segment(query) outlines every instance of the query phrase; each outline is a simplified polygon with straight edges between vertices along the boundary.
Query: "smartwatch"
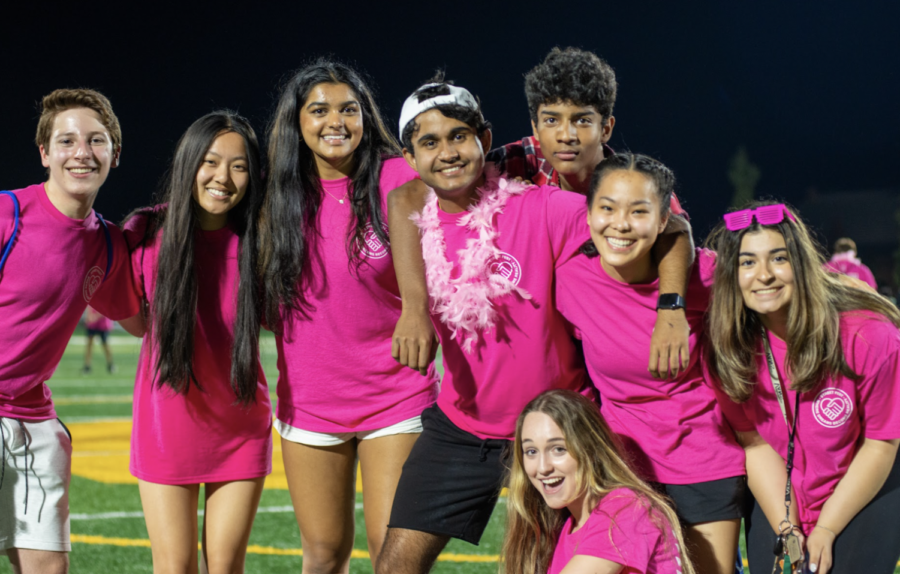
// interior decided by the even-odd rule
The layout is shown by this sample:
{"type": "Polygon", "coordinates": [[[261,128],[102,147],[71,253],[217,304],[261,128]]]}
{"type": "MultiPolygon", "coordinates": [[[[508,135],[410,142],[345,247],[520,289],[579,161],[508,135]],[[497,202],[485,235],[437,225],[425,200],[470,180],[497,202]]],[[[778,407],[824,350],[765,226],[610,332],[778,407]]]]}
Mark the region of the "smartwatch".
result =
{"type": "Polygon", "coordinates": [[[657,310],[668,310],[685,309],[686,305],[685,299],[680,295],[676,293],[665,293],[659,295],[657,303],[657,310]]]}

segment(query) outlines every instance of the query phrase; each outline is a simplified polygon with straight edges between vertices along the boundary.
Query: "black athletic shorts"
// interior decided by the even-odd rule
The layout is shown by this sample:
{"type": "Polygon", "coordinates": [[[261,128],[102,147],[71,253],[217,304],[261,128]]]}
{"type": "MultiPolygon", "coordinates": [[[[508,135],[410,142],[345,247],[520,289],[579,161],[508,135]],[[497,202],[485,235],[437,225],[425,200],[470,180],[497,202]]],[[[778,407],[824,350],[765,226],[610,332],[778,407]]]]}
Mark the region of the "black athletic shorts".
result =
{"type": "Polygon", "coordinates": [[[673,500],[677,515],[684,526],[701,523],[737,519],[742,518],[744,514],[746,483],[746,477],[743,475],[711,481],[683,485],[661,484],[654,484],[657,490],[666,495],[673,500]]]}
{"type": "Polygon", "coordinates": [[[423,432],[417,440],[404,466],[394,499],[389,528],[401,528],[457,538],[477,545],[487,525],[503,484],[511,441],[498,439],[481,439],[457,427],[435,404],[422,413],[423,432]]]}
{"type": "Polygon", "coordinates": [[[109,331],[90,329],[86,329],[88,338],[95,336],[99,336],[102,342],[106,344],[109,331]]]}

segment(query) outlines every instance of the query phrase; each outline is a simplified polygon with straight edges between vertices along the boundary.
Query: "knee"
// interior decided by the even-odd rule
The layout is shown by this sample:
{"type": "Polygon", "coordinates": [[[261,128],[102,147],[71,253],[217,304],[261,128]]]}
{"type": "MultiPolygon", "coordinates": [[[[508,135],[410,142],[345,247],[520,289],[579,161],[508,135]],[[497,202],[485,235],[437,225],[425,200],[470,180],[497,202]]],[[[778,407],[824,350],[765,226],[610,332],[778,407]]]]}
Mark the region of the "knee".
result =
{"type": "Polygon", "coordinates": [[[230,555],[226,556],[220,555],[213,556],[209,555],[205,555],[205,560],[208,574],[243,574],[245,563],[245,553],[242,552],[237,555],[230,555]]]}
{"type": "Polygon", "coordinates": [[[198,571],[198,559],[196,554],[172,553],[153,552],[153,574],[196,574],[198,571]]]}
{"type": "Polygon", "coordinates": [[[303,558],[303,574],[338,574],[348,571],[350,556],[352,548],[352,539],[349,545],[339,541],[308,540],[304,539],[302,544],[303,558]]]}

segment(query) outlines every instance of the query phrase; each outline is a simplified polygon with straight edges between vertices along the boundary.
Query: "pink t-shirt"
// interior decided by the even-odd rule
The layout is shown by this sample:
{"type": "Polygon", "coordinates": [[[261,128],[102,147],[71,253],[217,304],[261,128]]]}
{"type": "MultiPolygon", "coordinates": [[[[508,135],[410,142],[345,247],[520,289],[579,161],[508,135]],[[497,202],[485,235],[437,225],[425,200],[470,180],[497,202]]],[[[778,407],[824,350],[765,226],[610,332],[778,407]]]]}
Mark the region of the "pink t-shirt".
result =
{"type": "MultiPolygon", "coordinates": [[[[192,384],[186,395],[176,393],[167,385],[161,388],[154,384],[156,354],[149,352],[154,345],[149,329],[145,334],[139,359],[134,393],[130,472],[138,478],[150,482],[165,484],[191,484],[257,478],[271,473],[272,441],[272,412],[265,376],[260,365],[255,402],[246,407],[234,404],[236,399],[230,384],[231,357],[238,285],[238,236],[227,226],[217,231],[198,231],[195,246],[195,265],[197,270],[198,296],[194,343],[193,370],[202,390],[192,384]]],[[[159,231],[156,236],[134,250],[131,254],[136,283],[146,289],[151,310],[155,287],[157,261],[163,232],[159,231]]],[[[137,215],[126,224],[126,235],[129,245],[135,246],[142,239],[147,220],[145,216],[137,215]]]]}
{"type": "Polygon", "coordinates": [[[90,306],[87,307],[85,321],[85,325],[87,329],[95,331],[103,331],[108,332],[112,330],[113,326],[113,321],[99,313],[90,306]]]}
{"type": "MultiPolygon", "coordinates": [[[[347,248],[353,221],[348,189],[349,178],[321,182],[325,191],[317,217],[317,232],[310,246],[310,265],[302,286],[307,305],[306,312],[294,312],[284,318],[284,337],[277,337],[279,369],[277,419],[299,429],[323,433],[359,432],[383,428],[416,416],[433,403],[437,392],[437,380],[432,368],[427,377],[399,364],[391,356],[391,339],[402,308],[391,253],[371,230],[366,237],[362,263],[357,267],[349,258],[347,248]]],[[[418,176],[401,157],[383,162],[380,177],[383,212],[387,218],[386,198],[389,192],[418,176]]]]}
{"type": "MultiPolygon", "coordinates": [[[[44,420],[56,417],[50,390],[45,383],[53,374],[72,334],[89,302],[103,314],[115,320],[133,317],[139,310],[135,298],[127,249],[120,230],[113,224],[108,224],[113,250],[113,263],[107,278],[103,280],[107,265],[107,243],[102,226],[95,212],[82,220],[69,218],[56,209],[48,198],[43,183],[14,191],[20,204],[20,217],[18,233],[0,278],[0,416],[30,420],[44,420]]],[[[5,246],[11,237],[14,223],[14,207],[11,198],[0,194],[0,245],[5,246]]]]}
{"type": "Polygon", "coordinates": [[[836,253],[832,257],[825,265],[826,270],[843,274],[863,281],[874,289],[878,288],[873,274],[869,268],[863,264],[853,251],[848,251],[841,253],[836,253]]]}
{"type": "Polygon", "coordinates": [[[681,561],[677,546],[677,538],[671,526],[667,525],[663,516],[652,517],[648,506],[630,489],[618,488],[605,495],[581,528],[572,533],[573,519],[570,515],[564,525],[558,541],[547,574],[559,574],[576,555],[596,557],[624,565],[623,574],[681,574],[681,561]]]}
{"type": "MultiPolygon", "coordinates": [[[[883,317],[867,311],[843,312],[840,325],[842,346],[848,365],[863,378],[858,382],[842,377],[801,395],[792,481],[804,532],[808,534],[816,523],[822,508],[847,470],[859,448],[861,437],[878,440],[900,439],[900,332],[883,317]]],[[[766,363],[764,350],[760,348],[758,358],[758,384],[749,400],[741,405],[723,401],[723,407],[730,423],[738,431],[756,431],[785,459],[787,454],[788,429],[780,409],[766,363]]],[[[787,345],[770,332],[768,337],[782,384],[789,388],[790,382],[784,370],[787,345]]],[[[785,397],[786,407],[792,422],[796,394],[788,390],[785,397]]]]}
{"type": "Polygon", "coordinates": [[[557,305],[560,311],[581,333],[588,372],[601,397],[601,412],[612,430],[619,435],[633,466],[644,479],[669,484],[688,484],[744,475],[744,453],[725,422],[712,387],[706,381],[702,372],[699,343],[704,331],[704,315],[708,306],[716,255],[708,250],[698,249],[686,297],[686,317],[690,327],[689,345],[690,359],[688,367],[675,378],[659,380],[653,378],[647,368],[651,338],[657,315],[656,305],[659,294],[659,279],[643,284],[626,284],[610,277],[601,265],[601,259],[578,255],[557,271],[557,305]]]}
{"type": "MultiPolygon", "coordinates": [[[[458,340],[451,336],[451,330],[432,314],[432,318],[441,341],[445,371],[438,400],[439,407],[456,426],[481,438],[512,439],[516,418],[527,403],[543,391],[562,388],[590,393],[572,341],[572,332],[553,304],[554,270],[573,255],[589,237],[584,196],[542,185],[510,198],[495,219],[498,235],[494,242],[503,254],[491,266],[533,297],[528,301],[514,292],[492,302],[498,314],[493,331],[479,333],[479,339],[471,353],[466,353],[458,340]]],[[[478,233],[457,225],[464,213],[450,214],[438,211],[446,246],[445,257],[454,264],[451,278],[459,277],[458,252],[478,233]]]]}

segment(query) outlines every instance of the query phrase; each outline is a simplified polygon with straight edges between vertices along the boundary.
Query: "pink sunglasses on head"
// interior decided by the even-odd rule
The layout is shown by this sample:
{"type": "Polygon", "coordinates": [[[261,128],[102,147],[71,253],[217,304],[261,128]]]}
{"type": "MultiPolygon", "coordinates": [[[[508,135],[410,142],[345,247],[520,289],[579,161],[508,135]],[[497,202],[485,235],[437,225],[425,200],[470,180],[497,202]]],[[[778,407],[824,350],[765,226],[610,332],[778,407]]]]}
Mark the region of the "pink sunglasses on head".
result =
{"type": "Polygon", "coordinates": [[[796,221],[795,217],[787,208],[784,204],[771,205],[761,206],[755,209],[747,209],[724,214],[723,216],[726,226],[729,231],[738,231],[752,226],[754,215],[759,224],[766,225],[770,225],[781,223],[784,219],[785,215],[793,221],[796,221]]]}

